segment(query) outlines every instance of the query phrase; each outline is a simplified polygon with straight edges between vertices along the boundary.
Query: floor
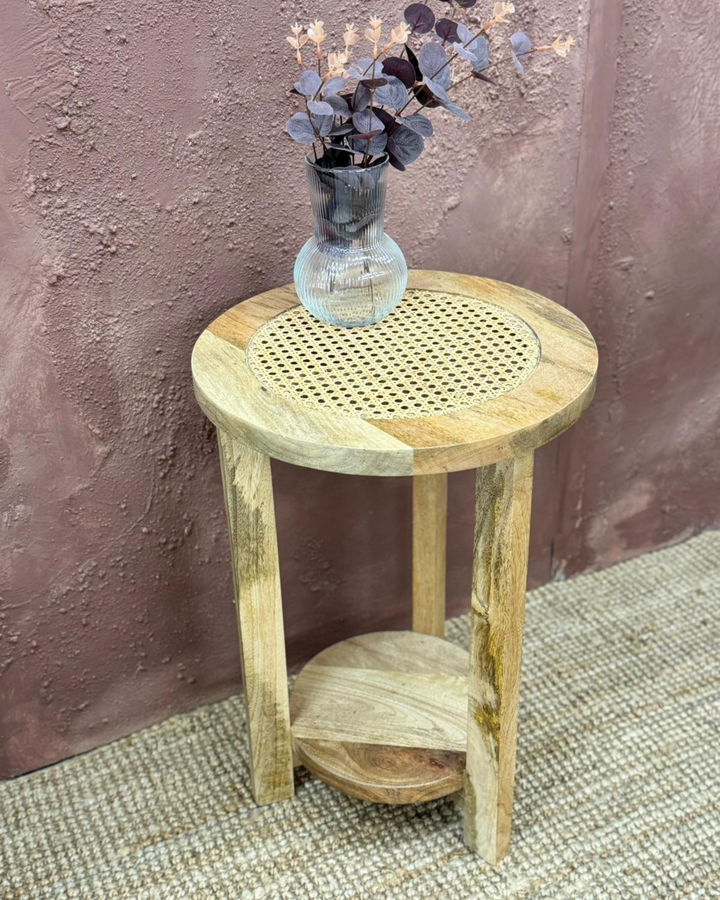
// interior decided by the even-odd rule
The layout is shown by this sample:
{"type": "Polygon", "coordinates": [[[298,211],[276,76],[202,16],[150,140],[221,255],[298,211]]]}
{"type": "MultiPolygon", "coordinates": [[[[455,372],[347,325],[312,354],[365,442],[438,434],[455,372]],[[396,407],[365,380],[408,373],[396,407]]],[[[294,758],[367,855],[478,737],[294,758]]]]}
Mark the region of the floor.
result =
{"type": "MultiPolygon", "coordinates": [[[[566,582],[547,585],[529,594],[527,611],[513,847],[498,872],[467,851],[462,844],[460,813],[450,798],[413,807],[380,806],[347,799],[298,769],[295,800],[257,809],[247,791],[248,765],[242,702],[235,698],[185,714],[94,752],[0,786],[0,899],[5,900],[230,900],[317,898],[351,900],[503,898],[619,898],[720,898],[720,532],[708,532],[684,544],[566,582]]],[[[449,638],[466,646],[469,625],[464,616],[448,624],[449,638]]]]}

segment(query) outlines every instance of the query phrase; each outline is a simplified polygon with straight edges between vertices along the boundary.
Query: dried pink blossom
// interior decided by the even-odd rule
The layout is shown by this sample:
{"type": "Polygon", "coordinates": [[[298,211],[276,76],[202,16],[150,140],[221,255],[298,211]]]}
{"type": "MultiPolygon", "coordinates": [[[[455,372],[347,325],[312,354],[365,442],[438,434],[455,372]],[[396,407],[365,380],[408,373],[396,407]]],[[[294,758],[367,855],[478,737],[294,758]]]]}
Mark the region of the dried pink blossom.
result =
{"type": "Polygon", "coordinates": [[[560,37],[556,38],[551,47],[557,55],[564,58],[568,55],[571,46],[575,44],[573,36],[569,36],[563,40],[560,37]]]}
{"type": "Polygon", "coordinates": [[[291,27],[294,37],[288,36],[286,39],[296,51],[296,60],[299,65],[302,65],[301,48],[306,44],[309,39],[308,34],[302,34],[303,28],[297,23],[291,27]]]}
{"type": "Polygon", "coordinates": [[[497,24],[506,23],[509,21],[504,17],[515,12],[515,8],[513,3],[501,2],[496,2],[493,11],[493,21],[497,24]]]}
{"type": "Polygon", "coordinates": [[[347,23],[343,37],[346,50],[347,51],[349,47],[353,46],[359,42],[360,38],[356,25],[351,23],[347,23]]]}
{"type": "Polygon", "coordinates": [[[316,44],[316,54],[318,59],[321,59],[322,53],[320,45],[327,37],[327,35],[324,30],[324,22],[321,20],[317,20],[308,26],[307,33],[309,40],[316,44]]]}
{"type": "Polygon", "coordinates": [[[392,43],[395,44],[401,45],[406,43],[411,33],[411,30],[406,22],[401,22],[397,27],[391,30],[391,35],[392,43]]]}
{"type": "Polygon", "coordinates": [[[345,68],[348,61],[348,56],[347,52],[334,52],[328,54],[327,62],[328,66],[329,74],[334,77],[337,76],[343,76],[345,72],[345,68]]]}
{"type": "Polygon", "coordinates": [[[372,43],[373,43],[373,59],[378,58],[378,46],[381,36],[381,28],[382,20],[376,17],[370,19],[370,27],[365,30],[364,37],[372,43]]]}

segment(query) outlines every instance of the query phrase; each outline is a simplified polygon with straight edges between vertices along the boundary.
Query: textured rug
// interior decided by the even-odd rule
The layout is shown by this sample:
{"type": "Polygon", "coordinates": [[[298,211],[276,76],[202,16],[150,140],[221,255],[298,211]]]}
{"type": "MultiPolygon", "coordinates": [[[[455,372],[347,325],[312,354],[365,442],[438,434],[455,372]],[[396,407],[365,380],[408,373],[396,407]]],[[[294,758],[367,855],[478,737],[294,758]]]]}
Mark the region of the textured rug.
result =
{"type": "MultiPolygon", "coordinates": [[[[710,532],[673,548],[567,582],[548,585],[530,594],[527,612],[513,846],[502,868],[496,872],[462,846],[460,814],[449,799],[412,807],[387,807],[346,799],[299,769],[295,800],[257,809],[247,789],[248,767],[241,700],[234,698],[179,717],[76,759],[0,786],[0,898],[21,900],[262,900],[426,898],[573,898],[720,898],[720,532],[710,532]]],[[[449,638],[466,645],[469,625],[465,617],[449,622],[449,638]]]]}

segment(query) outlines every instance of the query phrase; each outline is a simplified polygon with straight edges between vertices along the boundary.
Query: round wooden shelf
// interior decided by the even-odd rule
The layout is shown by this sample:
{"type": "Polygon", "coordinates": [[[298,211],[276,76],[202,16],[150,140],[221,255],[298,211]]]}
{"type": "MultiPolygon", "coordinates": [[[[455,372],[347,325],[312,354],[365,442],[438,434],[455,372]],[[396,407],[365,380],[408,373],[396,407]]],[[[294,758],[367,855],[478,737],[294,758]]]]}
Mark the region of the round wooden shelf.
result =
{"type": "Polygon", "coordinates": [[[354,798],[395,804],[427,801],[462,789],[465,762],[468,697],[467,676],[470,658],[464,650],[440,638],[404,631],[368,634],[335,644],[314,657],[302,670],[291,692],[290,709],[293,739],[298,760],[320,779],[354,798]]]}

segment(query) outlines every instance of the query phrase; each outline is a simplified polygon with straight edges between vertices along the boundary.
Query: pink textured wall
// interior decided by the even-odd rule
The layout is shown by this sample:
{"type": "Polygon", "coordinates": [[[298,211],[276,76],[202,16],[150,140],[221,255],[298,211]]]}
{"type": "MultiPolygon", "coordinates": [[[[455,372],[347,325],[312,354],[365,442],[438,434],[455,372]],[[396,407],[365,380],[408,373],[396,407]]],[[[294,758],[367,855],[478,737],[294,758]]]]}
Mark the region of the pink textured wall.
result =
{"type": "MultiPolygon", "coordinates": [[[[273,4],[259,12],[224,0],[134,0],[112,5],[95,0],[14,0],[2,10],[1,56],[0,293],[3,308],[0,445],[0,773],[6,776],[37,768],[188,708],[240,689],[232,591],[214,435],[194,404],[189,374],[189,350],[204,324],[233,302],[291,278],[293,258],[311,228],[299,152],[279,132],[289,112],[284,88],[293,69],[281,37],[291,22],[316,16],[340,25],[368,8],[273,4]]],[[[656,547],[717,521],[718,465],[712,446],[720,384],[716,363],[718,263],[710,243],[717,230],[717,27],[709,23],[710,1],[649,12],[640,2],[559,0],[540,9],[516,3],[526,30],[539,36],[573,32],[579,45],[567,63],[539,60],[524,83],[507,73],[502,90],[461,88],[474,120],[467,127],[436,113],[437,138],[409,174],[393,176],[388,227],[413,264],[484,274],[513,281],[570,304],[597,334],[603,355],[601,391],[584,424],[538,454],[532,553],[533,583],[656,547]],[[676,74],[692,55],[693,65],[682,80],[676,74]]],[[[407,480],[354,479],[277,464],[274,468],[289,658],[293,664],[342,635],[408,622],[410,591],[410,485],[407,480]]],[[[449,602],[454,613],[468,605],[473,475],[451,477],[449,602]]],[[[384,2],[377,9],[388,18],[399,8],[384,2]]]]}

